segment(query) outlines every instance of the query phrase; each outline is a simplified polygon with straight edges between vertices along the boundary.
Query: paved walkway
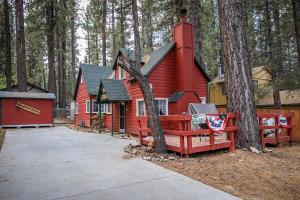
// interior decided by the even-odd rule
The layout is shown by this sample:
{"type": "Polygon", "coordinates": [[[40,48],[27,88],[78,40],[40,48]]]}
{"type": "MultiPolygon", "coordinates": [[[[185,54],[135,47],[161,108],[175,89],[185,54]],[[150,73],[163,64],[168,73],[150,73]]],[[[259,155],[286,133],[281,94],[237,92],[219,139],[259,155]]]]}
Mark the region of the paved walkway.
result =
{"type": "Polygon", "coordinates": [[[124,200],[146,200],[150,199],[173,200],[182,199],[191,200],[234,199],[238,199],[230,195],[194,180],[141,159],[133,159],[127,160],[122,158],[124,146],[133,141],[125,140],[105,135],[91,134],[79,132],[63,127],[57,127],[53,128],[21,129],[8,129],[3,147],[0,156],[0,199],[6,200],[15,199],[35,200],[42,199],[91,199],[100,200],[104,199],[111,200],[117,199],[124,200]]]}

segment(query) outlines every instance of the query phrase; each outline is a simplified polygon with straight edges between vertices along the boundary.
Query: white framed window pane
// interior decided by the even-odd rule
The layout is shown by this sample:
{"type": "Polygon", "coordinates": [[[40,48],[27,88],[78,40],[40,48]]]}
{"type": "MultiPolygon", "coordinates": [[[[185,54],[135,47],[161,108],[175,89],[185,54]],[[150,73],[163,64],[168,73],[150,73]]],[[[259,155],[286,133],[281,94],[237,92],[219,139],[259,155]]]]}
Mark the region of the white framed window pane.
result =
{"type": "Polygon", "coordinates": [[[92,104],[93,110],[94,113],[98,113],[99,109],[99,103],[98,105],[94,99],[93,102],[93,106],[92,104]]]}
{"type": "Polygon", "coordinates": [[[107,104],[107,113],[111,113],[111,108],[112,104],[107,104]]]}
{"type": "Polygon", "coordinates": [[[106,104],[101,104],[101,113],[105,113],[106,111],[106,104]]]}
{"type": "Polygon", "coordinates": [[[90,101],[87,101],[86,104],[86,112],[89,113],[90,111],[90,101]]]}
{"type": "Polygon", "coordinates": [[[77,115],[78,111],[78,103],[75,103],[75,112],[77,115]]]}
{"type": "Polygon", "coordinates": [[[156,110],[157,114],[160,115],[166,115],[167,113],[167,101],[165,100],[155,100],[156,110]]]}
{"type": "Polygon", "coordinates": [[[138,116],[144,116],[145,114],[145,105],[143,100],[139,101],[138,102],[138,116]]]}

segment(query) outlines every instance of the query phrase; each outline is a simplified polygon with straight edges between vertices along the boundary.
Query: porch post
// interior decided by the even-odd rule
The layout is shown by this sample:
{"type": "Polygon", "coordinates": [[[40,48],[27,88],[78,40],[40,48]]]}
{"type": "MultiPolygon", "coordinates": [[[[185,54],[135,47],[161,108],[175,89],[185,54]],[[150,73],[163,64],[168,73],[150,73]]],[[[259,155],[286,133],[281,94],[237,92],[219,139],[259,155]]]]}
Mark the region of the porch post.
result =
{"type": "Polygon", "coordinates": [[[113,137],[114,133],[114,108],[113,110],[114,106],[114,103],[113,105],[114,101],[112,101],[112,106],[111,113],[112,111],[111,117],[112,115],[111,129],[111,134],[113,137]]]}
{"type": "Polygon", "coordinates": [[[99,105],[98,109],[99,119],[99,133],[101,133],[102,126],[101,125],[101,101],[100,99],[99,103],[98,107],[99,105]]]}

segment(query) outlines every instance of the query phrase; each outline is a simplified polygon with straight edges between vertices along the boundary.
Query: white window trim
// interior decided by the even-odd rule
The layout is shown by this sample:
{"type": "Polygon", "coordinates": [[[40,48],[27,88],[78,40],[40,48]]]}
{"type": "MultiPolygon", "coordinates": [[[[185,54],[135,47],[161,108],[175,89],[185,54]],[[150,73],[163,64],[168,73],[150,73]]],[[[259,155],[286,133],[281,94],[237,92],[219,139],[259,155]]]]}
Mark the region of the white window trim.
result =
{"type": "Polygon", "coordinates": [[[86,113],[91,113],[88,111],[88,107],[89,107],[89,111],[90,109],[90,105],[88,106],[87,107],[87,105],[90,100],[86,100],[86,105],[85,103],[86,107],[86,113]]]}
{"type": "Polygon", "coordinates": [[[146,107],[144,99],[136,99],[136,116],[147,116],[146,107]],[[141,102],[139,101],[144,101],[144,111],[145,115],[139,115],[139,113],[138,110],[139,112],[138,107],[138,102],[141,102]]]}
{"type": "Polygon", "coordinates": [[[158,115],[161,116],[165,116],[169,115],[168,110],[168,98],[155,98],[155,100],[166,100],[166,115],[158,115]]]}
{"type": "Polygon", "coordinates": [[[79,106],[78,108],[78,103],[75,102],[75,114],[78,114],[79,106]],[[77,110],[76,108],[77,106],[77,110]]]}
{"type": "Polygon", "coordinates": [[[126,78],[126,70],[125,70],[120,67],[119,68],[119,80],[125,80],[126,78]],[[121,77],[121,73],[122,69],[125,73],[125,77],[123,78],[121,77]]]}
{"type": "Polygon", "coordinates": [[[108,110],[109,105],[110,106],[114,106],[110,103],[109,104],[105,104],[107,105],[106,108],[106,114],[111,114],[112,113],[111,110],[112,110],[111,108],[109,113],[108,110]]]}

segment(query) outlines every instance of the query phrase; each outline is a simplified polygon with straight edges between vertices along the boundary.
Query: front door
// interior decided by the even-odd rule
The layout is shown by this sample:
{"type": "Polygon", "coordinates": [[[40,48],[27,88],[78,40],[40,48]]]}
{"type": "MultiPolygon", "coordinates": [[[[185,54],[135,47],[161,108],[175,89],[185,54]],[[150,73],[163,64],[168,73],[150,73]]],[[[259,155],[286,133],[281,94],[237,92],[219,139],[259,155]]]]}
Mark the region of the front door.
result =
{"type": "Polygon", "coordinates": [[[120,131],[121,133],[125,133],[125,112],[126,114],[125,109],[125,103],[120,102],[120,131]]]}

